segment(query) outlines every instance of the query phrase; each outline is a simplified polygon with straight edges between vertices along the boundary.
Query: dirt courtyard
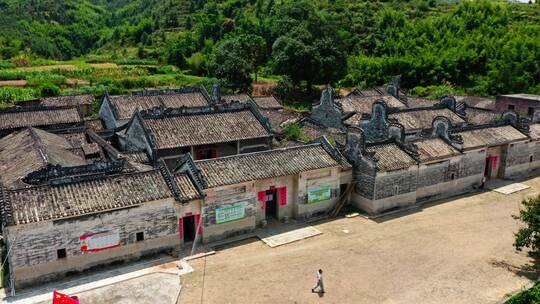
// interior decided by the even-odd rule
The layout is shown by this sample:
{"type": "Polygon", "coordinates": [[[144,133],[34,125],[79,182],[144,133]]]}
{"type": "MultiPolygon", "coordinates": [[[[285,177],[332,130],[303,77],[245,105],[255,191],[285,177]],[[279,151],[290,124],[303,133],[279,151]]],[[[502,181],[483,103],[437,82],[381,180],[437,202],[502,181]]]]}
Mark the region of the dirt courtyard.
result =
{"type": "Polygon", "coordinates": [[[521,198],[540,192],[540,178],[521,181],[532,188],[509,195],[488,191],[428,205],[418,210],[373,220],[361,217],[337,219],[314,224],[324,234],[275,248],[270,248],[260,241],[254,239],[235,244],[219,251],[214,255],[189,262],[196,271],[183,278],[182,303],[496,303],[508,294],[520,289],[537,276],[531,268],[532,261],[524,252],[516,252],[513,247],[513,234],[520,225],[510,216],[519,212],[521,198]],[[315,282],[317,268],[323,268],[326,294],[322,297],[310,290],[315,282]]]}

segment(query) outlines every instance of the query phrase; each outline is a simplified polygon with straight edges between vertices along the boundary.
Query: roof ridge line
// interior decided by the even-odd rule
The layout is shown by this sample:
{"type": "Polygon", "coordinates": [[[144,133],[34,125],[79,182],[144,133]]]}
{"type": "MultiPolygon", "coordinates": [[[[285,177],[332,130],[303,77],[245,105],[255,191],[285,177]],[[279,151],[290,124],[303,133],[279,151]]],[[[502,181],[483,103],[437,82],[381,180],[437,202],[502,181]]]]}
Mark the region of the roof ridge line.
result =
{"type": "Polygon", "coordinates": [[[195,164],[200,163],[220,160],[232,158],[241,157],[254,155],[268,153],[276,151],[281,151],[297,149],[310,147],[317,146],[322,146],[322,144],[318,142],[316,143],[310,143],[302,145],[291,147],[287,147],[275,149],[245,153],[238,154],[232,155],[216,158],[200,160],[195,160],[195,164]]]}
{"type": "Polygon", "coordinates": [[[39,153],[43,162],[44,166],[45,165],[49,164],[49,160],[47,151],[43,142],[33,127],[29,127],[28,130],[32,139],[35,143],[33,146],[39,153]]]}

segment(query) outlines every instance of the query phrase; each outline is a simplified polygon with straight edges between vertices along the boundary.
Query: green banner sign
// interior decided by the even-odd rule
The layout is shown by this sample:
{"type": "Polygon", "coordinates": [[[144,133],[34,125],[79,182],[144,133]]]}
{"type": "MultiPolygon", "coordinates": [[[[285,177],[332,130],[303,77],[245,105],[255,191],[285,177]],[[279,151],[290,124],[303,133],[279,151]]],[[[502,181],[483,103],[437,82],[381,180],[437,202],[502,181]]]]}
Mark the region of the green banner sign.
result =
{"type": "Polygon", "coordinates": [[[219,224],[241,219],[245,217],[245,212],[246,202],[237,202],[237,203],[226,205],[216,209],[216,223],[219,224]]]}
{"type": "Polygon", "coordinates": [[[319,186],[315,187],[312,187],[308,188],[308,203],[316,203],[324,201],[331,199],[331,190],[332,190],[331,186],[319,186]]]}

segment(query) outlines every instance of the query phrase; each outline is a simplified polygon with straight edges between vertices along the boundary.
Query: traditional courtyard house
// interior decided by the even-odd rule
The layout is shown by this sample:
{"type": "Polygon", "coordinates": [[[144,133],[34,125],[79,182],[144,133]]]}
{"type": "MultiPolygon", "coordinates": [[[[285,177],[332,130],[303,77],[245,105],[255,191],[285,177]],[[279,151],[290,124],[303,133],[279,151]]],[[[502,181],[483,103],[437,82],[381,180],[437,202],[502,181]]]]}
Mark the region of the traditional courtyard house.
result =
{"type": "Polygon", "coordinates": [[[16,288],[40,282],[49,282],[68,273],[78,272],[100,265],[132,259],[162,251],[177,251],[182,244],[181,237],[185,230],[195,231],[194,224],[187,228],[179,222],[178,214],[191,210],[198,213],[202,196],[187,174],[180,174],[172,178],[163,168],[145,172],[109,176],[91,175],[80,176],[76,178],[61,178],[50,181],[48,185],[13,190],[1,189],[0,194],[4,242],[7,247],[10,276],[16,288]]]}
{"type": "Polygon", "coordinates": [[[90,115],[92,111],[92,104],[94,101],[94,96],[90,94],[84,95],[73,95],[67,96],[49,97],[45,97],[40,99],[40,105],[44,106],[65,107],[79,107],[82,115],[86,117],[90,115]]]}
{"type": "Polygon", "coordinates": [[[540,108],[540,95],[524,94],[511,94],[509,95],[500,95],[496,97],[495,110],[499,113],[503,113],[508,110],[514,111],[520,115],[532,117],[535,111],[538,111],[540,108]]]}
{"type": "Polygon", "coordinates": [[[361,129],[353,127],[347,136],[347,143],[344,149],[344,153],[353,165],[353,174],[356,186],[352,200],[355,205],[371,214],[408,206],[417,202],[431,200],[455,195],[469,191],[472,187],[481,183],[483,177],[492,178],[499,178],[517,175],[530,167],[530,147],[529,138],[521,132],[528,132],[527,127],[515,113],[505,113],[499,123],[475,127],[453,127],[450,119],[443,116],[436,116],[433,120],[430,128],[423,129],[415,138],[406,138],[405,126],[387,119],[385,114],[386,108],[383,102],[376,102],[373,107],[373,113],[370,119],[361,125],[361,129]]]}
{"type": "Polygon", "coordinates": [[[404,207],[416,203],[416,185],[418,170],[417,162],[409,151],[392,138],[375,143],[367,143],[366,133],[358,128],[352,127],[347,134],[347,143],[344,149],[344,153],[353,166],[353,179],[355,186],[351,199],[353,205],[371,214],[375,214],[385,211],[404,207]]]}
{"type": "MultiPolygon", "coordinates": [[[[285,220],[289,218],[303,219],[327,212],[336,204],[344,186],[350,182],[350,166],[337,150],[326,141],[321,139],[320,142],[296,147],[244,154],[209,160],[197,161],[193,164],[200,170],[206,196],[202,209],[204,218],[202,231],[204,242],[209,242],[252,231],[264,221],[275,220],[285,220]]],[[[184,167],[187,160],[179,164],[180,168],[184,167]]]]}
{"type": "Polygon", "coordinates": [[[38,127],[47,131],[54,132],[58,132],[63,130],[83,127],[83,120],[78,109],[74,107],[46,107],[41,106],[37,107],[30,107],[16,108],[4,110],[0,110],[0,138],[1,138],[15,131],[17,131],[27,127],[38,127]]]}
{"type": "Polygon", "coordinates": [[[498,178],[502,178],[511,176],[520,175],[522,169],[520,165],[529,163],[528,137],[509,124],[502,126],[483,126],[456,133],[463,138],[463,144],[462,149],[464,153],[472,158],[472,155],[476,155],[473,162],[471,159],[468,170],[474,170],[477,174],[477,180],[480,180],[485,175],[487,179],[498,178]]]}
{"type": "Polygon", "coordinates": [[[119,136],[121,145],[125,151],[145,151],[155,162],[160,159],[164,159],[169,167],[174,167],[175,162],[182,154],[191,153],[195,159],[206,159],[264,150],[272,148],[272,136],[271,127],[267,119],[262,116],[254,104],[250,102],[245,104],[235,103],[196,108],[163,109],[158,108],[136,113],[123,132],[119,136]]]}
{"type": "Polygon", "coordinates": [[[448,118],[453,126],[464,126],[466,123],[464,119],[449,109],[439,105],[439,106],[411,109],[405,109],[396,111],[388,114],[389,120],[396,122],[404,126],[407,138],[412,138],[417,137],[422,130],[431,128],[434,118],[442,116],[448,118]]]}
{"type": "Polygon", "coordinates": [[[99,111],[100,117],[107,129],[116,129],[126,124],[132,117],[136,111],[147,110],[156,107],[174,108],[187,107],[202,107],[211,104],[212,102],[206,91],[203,87],[198,88],[190,87],[172,90],[149,90],[129,95],[110,96],[106,93],[104,97],[99,111]]]}

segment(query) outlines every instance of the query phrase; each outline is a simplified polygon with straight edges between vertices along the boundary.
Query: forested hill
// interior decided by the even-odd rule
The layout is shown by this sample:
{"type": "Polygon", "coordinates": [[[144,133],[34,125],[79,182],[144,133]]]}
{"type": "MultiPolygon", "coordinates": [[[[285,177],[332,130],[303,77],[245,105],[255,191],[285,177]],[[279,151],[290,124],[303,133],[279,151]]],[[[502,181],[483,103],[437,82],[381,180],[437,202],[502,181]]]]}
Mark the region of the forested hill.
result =
{"type": "Polygon", "coordinates": [[[246,89],[255,75],[271,77],[285,75],[284,81],[292,85],[310,87],[314,84],[332,83],[344,86],[369,86],[386,82],[392,75],[400,75],[406,87],[444,85],[462,88],[471,94],[488,95],[504,92],[523,92],[540,93],[540,4],[511,4],[501,1],[463,1],[459,4],[433,0],[394,1],[320,0],[66,0],[0,0],[0,57],[4,60],[19,56],[26,56],[63,60],[89,55],[111,58],[145,59],[178,66],[189,74],[222,78],[231,88],[246,89]]]}

